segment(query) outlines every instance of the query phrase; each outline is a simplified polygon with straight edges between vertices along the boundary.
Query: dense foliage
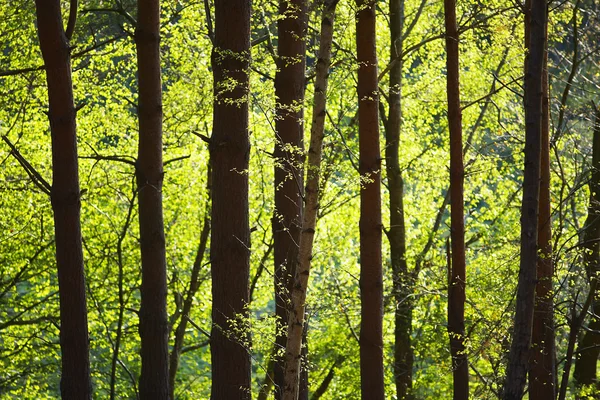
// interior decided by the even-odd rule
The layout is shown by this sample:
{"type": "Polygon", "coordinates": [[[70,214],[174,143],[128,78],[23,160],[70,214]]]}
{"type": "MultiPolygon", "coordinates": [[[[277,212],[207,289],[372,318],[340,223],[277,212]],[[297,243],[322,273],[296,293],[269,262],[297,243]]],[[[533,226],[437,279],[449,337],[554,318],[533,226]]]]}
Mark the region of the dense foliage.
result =
{"type": "MultiPolygon", "coordinates": [[[[79,20],[71,43],[82,193],[82,228],[87,289],[92,379],[95,398],[136,398],[140,369],[138,319],[140,300],[140,260],[135,173],[137,145],[137,100],[133,1],[83,0],[79,6],[79,20]]],[[[467,280],[466,327],[472,398],[496,398],[502,387],[510,342],[519,260],[519,211],[523,164],[524,123],[522,89],[524,57],[523,20],[520,1],[458,1],[464,143],[467,280]]],[[[0,398],[52,399],[59,395],[60,361],[58,303],[52,211],[46,185],[52,176],[45,76],[37,37],[34,7],[31,1],[2,1],[0,10],[0,205],[0,398]]],[[[207,206],[208,144],[212,126],[211,2],[162,0],[163,152],[165,174],[163,197],[168,269],[168,313],[173,330],[182,318],[188,319],[175,388],[177,399],[209,399],[211,379],[209,336],[211,325],[210,253],[197,254],[207,206]],[[189,316],[181,314],[194,263],[200,263],[198,287],[189,316]]],[[[442,1],[406,0],[403,51],[402,126],[399,157],[403,174],[408,267],[416,274],[412,340],[414,352],[413,391],[416,398],[450,398],[452,375],[447,329],[449,205],[448,140],[442,1]]],[[[355,4],[344,0],[338,4],[329,84],[321,195],[307,304],[309,388],[313,394],[333,375],[322,398],[351,399],[360,397],[358,325],[360,321],[359,282],[359,199],[355,27],[355,4]]],[[[581,243],[588,206],[594,108],[600,73],[597,40],[600,30],[600,7],[595,0],[550,1],[549,60],[552,149],[551,180],[556,337],[558,376],[563,372],[573,312],[580,312],[590,286],[583,260],[581,243]]],[[[277,5],[273,0],[253,1],[250,109],[251,150],[249,171],[251,247],[250,323],[254,397],[268,384],[275,334],[271,219],[273,207],[274,93],[277,5]]],[[[394,310],[389,251],[384,235],[384,353],[387,398],[395,398],[393,370],[394,310]]],[[[386,118],[390,43],[386,2],[376,2],[382,126],[386,118]]],[[[309,122],[321,11],[317,1],[311,2],[307,35],[307,74],[305,120],[309,122]]],[[[388,228],[386,176],[382,168],[384,231],[388,228]]],[[[593,397],[594,388],[578,388],[571,379],[567,395],[573,397],[579,389],[593,397]]]]}

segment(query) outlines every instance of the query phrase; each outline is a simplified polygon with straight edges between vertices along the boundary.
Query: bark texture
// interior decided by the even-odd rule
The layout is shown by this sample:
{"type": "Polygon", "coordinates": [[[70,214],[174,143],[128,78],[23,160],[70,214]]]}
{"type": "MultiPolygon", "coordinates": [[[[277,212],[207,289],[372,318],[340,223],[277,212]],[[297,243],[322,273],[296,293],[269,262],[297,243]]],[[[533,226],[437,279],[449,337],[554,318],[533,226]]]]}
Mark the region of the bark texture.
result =
{"type": "MultiPolygon", "coordinates": [[[[305,87],[305,72],[307,0],[280,0],[279,6],[277,71],[275,80],[276,112],[275,128],[276,132],[274,155],[275,159],[275,208],[272,224],[274,243],[274,257],[275,269],[274,278],[277,322],[276,331],[276,344],[279,349],[284,349],[286,344],[286,332],[285,327],[288,317],[291,286],[295,272],[295,262],[297,257],[302,219],[302,200],[303,174],[302,169],[304,121],[303,111],[305,87]]],[[[274,367],[275,399],[279,400],[282,396],[284,384],[284,357],[277,357],[274,367]]]]}
{"type": "MultiPolygon", "coordinates": [[[[593,142],[592,170],[590,182],[590,198],[588,208],[588,214],[583,235],[584,261],[590,283],[597,281],[600,273],[600,110],[596,109],[593,142]]],[[[586,331],[578,345],[578,354],[575,366],[574,377],[578,386],[598,384],[597,375],[597,363],[600,352],[600,308],[600,293],[595,289],[598,285],[594,284],[593,300],[591,305],[593,315],[586,331]]]]}
{"type": "Polygon", "coordinates": [[[450,139],[450,172],[451,212],[451,261],[449,278],[448,309],[448,330],[452,360],[453,374],[453,399],[469,399],[469,369],[465,344],[465,323],[464,318],[466,294],[465,228],[464,221],[464,173],[462,139],[462,115],[460,101],[459,68],[459,36],[456,17],[456,0],[444,0],[445,16],[447,64],[447,88],[448,116],[450,139]]]}
{"type": "Polygon", "coordinates": [[[160,11],[159,0],[138,0],[138,24],[135,34],[137,53],[139,98],[138,102],[139,126],[139,142],[136,169],[139,209],[140,239],[142,270],[140,320],[139,329],[141,340],[141,357],[142,363],[139,388],[141,399],[168,399],[168,325],[166,305],[167,290],[165,241],[162,204],[163,165],[162,160],[162,95],[160,57],[160,11]]]}
{"type": "Polygon", "coordinates": [[[360,358],[362,398],[373,400],[384,399],[383,345],[382,332],[383,305],[382,262],[381,244],[382,234],[380,185],[381,181],[381,159],[379,141],[379,120],[378,109],[379,101],[376,44],[376,23],[375,2],[371,0],[357,0],[356,32],[358,68],[359,134],[359,170],[361,182],[360,199],[360,260],[361,266],[360,281],[361,303],[360,358]]]}
{"type": "Polygon", "coordinates": [[[389,195],[390,221],[387,237],[390,245],[394,300],[396,304],[394,314],[395,325],[394,332],[394,379],[398,399],[411,399],[412,381],[412,371],[414,359],[411,340],[412,328],[412,315],[413,303],[412,299],[413,283],[412,275],[408,270],[406,255],[406,241],[404,213],[404,183],[399,161],[399,146],[402,123],[402,112],[401,108],[402,94],[402,73],[403,65],[401,57],[403,47],[404,7],[404,0],[390,0],[389,10],[391,47],[390,52],[390,64],[399,59],[390,69],[389,112],[386,128],[386,140],[385,153],[389,195]]]}
{"type": "Polygon", "coordinates": [[[310,145],[308,153],[305,193],[305,202],[296,268],[292,290],[292,307],[289,315],[285,359],[285,367],[283,400],[297,400],[299,396],[302,339],[305,322],[306,294],[311,265],[313,244],[319,203],[319,194],[320,170],[326,111],[326,99],[329,68],[330,64],[334,17],[337,0],[324,2],[321,26],[321,35],[316,70],[315,86],[310,145]]]}
{"type": "Polygon", "coordinates": [[[215,36],[212,60],[214,83],[214,109],[213,132],[209,146],[212,166],[213,197],[212,208],[211,263],[213,305],[212,310],[211,352],[212,368],[212,400],[251,399],[251,363],[249,349],[248,315],[250,238],[248,200],[248,168],[250,147],[248,124],[248,102],[249,88],[248,73],[250,61],[250,27],[251,3],[246,0],[229,0],[215,3],[215,36]]]}
{"type": "Polygon", "coordinates": [[[518,400],[522,398],[528,370],[532,332],[536,282],[539,195],[540,183],[540,157],[542,122],[543,72],[545,45],[545,30],[547,18],[547,3],[541,0],[531,0],[531,8],[529,24],[529,48],[525,79],[525,118],[526,122],[525,139],[525,157],[522,206],[521,213],[521,251],[514,330],[508,363],[506,379],[503,396],[505,400],[518,400]]]}
{"type": "MultiPolygon", "coordinates": [[[[48,114],[51,132],[53,180],[51,191],[51,199],[54,216],[56,253],[59,286],[60,314],[61,376],[60,387],[62,399],[69,400],[91,399],[92,390],[90,376],[86,297],[80,218],[80,191],[78,173],[76,122],[71,74],[70,46],[63,27],[60,0],[36,0],[37,24],[41,50],[44,61],[48,88],[49,108],[48,114]]],[[[76,9],[72,9],[71,14],[76,13],[76,9]]]]}
{"type": "MultiPolygon", "coordinates": [[[[537,265],[537,278],[532,336],[532,349],[529,379],[529,390],[531,400],[556,399],[556,381],[555,349],[552,281],[554,272],[553,263],[551,207],[550,192],[550,137],[549,114],[548,69],[547,50],[544,56],[541,145],[540,166],[540,184],[538,230],[538,237],[539,255],[537,265]]],[[[547,46],[547,31],[546,33],[546,48],[547,46]]]]}

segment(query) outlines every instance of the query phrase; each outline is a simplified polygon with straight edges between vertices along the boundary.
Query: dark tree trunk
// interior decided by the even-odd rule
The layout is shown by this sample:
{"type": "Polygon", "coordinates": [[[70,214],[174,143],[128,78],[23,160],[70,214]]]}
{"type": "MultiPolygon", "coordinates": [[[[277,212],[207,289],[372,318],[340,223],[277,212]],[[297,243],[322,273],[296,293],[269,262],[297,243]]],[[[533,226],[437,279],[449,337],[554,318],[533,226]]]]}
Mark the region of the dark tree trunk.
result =
{"type": "MultiPolygon", "coordinates": [[[[78,173],[76,122],[72,84],[69,40],[64,30],[61,12],[61,2],[57,0],[36,0],[37,23],[40,45],[45,66],[48,89],[49,107],[48,115],[51,129],[53,179],[51,191],[51,201],[54,214],[56,255],[58,273],[60,308],[60,342],[62,357],[60,390],[62,399],[91,399],[92,390],[90,376],[86,299],[80,218],[80,193],[78,173]]],[[[73,19],[77,9],[72,5],[71,14],[73,19]]]]}
{"type": "Polygon", "coordinates": [[[459,70],[459,36],[456,17],[456,0],[444,0],[446,35],[447,65],[447,85],[448,115],[450,139],[450,181],[451,203],[451,260],[448,295],[448,332],[450,340],[450,348],[452,356],[454,399],[469,399],[469,370],[465,344],[465,320],[464,322],[466,277],[464,209],[464,172],[462,142],[462,119],[460,101],[459,70]]]}
{"type": "Polygon", "coordinates": [[[528,370],[535,298],[537,254],[539,195],[540,183],[540,161],[542,125],[543,71],[545,47],[545,29],[547,18],[547,3],[542,0],[531,0],[531,10],[529,26],[529,48],[525,80],[525,117],[526,121],[525,158],[521,220],[521,254],[513,338],[510,350],[503,399],[508,400],[517,400],[522,398],[528,370]]]}
{"type": "Polygon", "coordinates": [[[159,0],[138,0],[138,25],[135,33],[138,67],[139,105],[139,141],[136,171],[139,207],[140,241],[142,269],[140,320],[139,329],[141,340],[141,352],[140,399],[168,399],[168,324],[166,306],[167,291],[165,241],[162,206],[163,165],[162,160],[162,100],[160,54],[159,42],[160,14],[159,0]]]}
{"type": "Polygon", "coordinates": [[[308,395],[307,391],[302,393],[301,354],[303,337],[306,333],[305,329],[306,294],[311,265],[313,243],[319,206],[320,170],[326,110],[326,99],[333,33],[333,25],[337,0],[329,1],[325,0],[323,7],[323,14],[321,24],[321,34],[316,72],[311,131],[305,192],[305,206],[302,218],[302,224],[299,242],[299,247],[293,284],[291,294],[291,308],[288,319],[284,377],[283,400],[297,400],[308,395]]]}
{"type": "Polygon", "coordinates": [[[359,171],[361,179],[360,232],[360,252],[361,272],[360,277],[361,311],[360,356],[362,398],[373,400],[384,399],[383,346],[382,332],[383,300],[381,239],[382,234],[380,185],[381,177],[381,159],[379,143],[379,130],[378,107],[379,102],[376,45],[376,22],[375,3],[371,0],[357,0],[356,34],[358,67],[359,135],[359,171]]]}
{"type": "Polygon", "coordinates": [[[389,195],[390,223],[387,235],[390,246],[393,285],[392,289],[396,305],[394,313],[395,324],[394,335],[394,379],[398,399],[411,399],[413,362],[414,358],[411,341],[412,327],[412,313],[413,303],[412,299],[413,283],[412,275],[408,270],[406,256],[406,241],[403,198],[404,192],[404,184],[399,162],[399,145],[402,122],[401,102],[402,98],[402,72],[403,66],[401,55],[403,47],[404,7],[404,0],[390,0],[390,63],[394,63],[390,69],[389,112],[386,128],[386,140],[385,153],[389,195]]]}
{"type": "MultiPolygon", "coordinates": [[[[553,263],[551,227],[550,178],[550,144],[548,74],[547,67],[547,50],[544,56],[543,83],[543,100],[541,141],[539,213],[538,222],[538,237],[539,255],[537,265],[537,274],[536,295],[532,335],[532,349],[529,382],[530,400],[544,400],[556,398],[556,372],[552,282],[554,272],[553,263]]],[[[546,33],[546,48],[547,46],[547,31],[546,33]]]]}
{"type": "Polygon", "coordinates": [[[248,170],[250,149],[248,119],[248,103],[249,87],[248,72],[250,61],[250,30],[251,2],[244,0],[230,0],[215,3],[215,37],[212,59],[214,82],[214,111],[213,132],[210,143],[213,190],[211,251],[212,294],[213,298],[212,313],[213,326],[211,334],[212,386],[211,400],[251,399],[251,363],[249,349],[248,315],[250,238],[248,200],[248,170]]]}
{"type": "MultiPolygon", "coordinates": [[[[305,86],[305,71],[307,0],[280,0],[279,6],[277,71],[275,80],[276,114],[275,126],[276,132],[274,155],[275,159],[275,207],[272,224],[274,243],[274,259],[275,269],[274,278],[277,322],[276,329],[276,344],[278,348],[285,348],[286,342],[285,327],[287,323],[291,284],[295,273],[295,262],[297,257],[302,219],[302,200],[303,176],[302,169],[303,147],[303,114],[305,86]]],[[[279,400],[282,396],[284,383],[284,358],[277,357],[274,367],[275,399],[279,400]]]]}
{"type": "Polygon", "coordinates": [[[311,395],[310,400],[319,400],[327,391],[330,385],[334,378],[336,369],[342,364],[346,357],[343,356],[339,356],[334,362],[331,366],[327,374],[315,391],[314,391],[312,397],[311,395]]]}
{"type": "Polygon", "coordinates": [[[390,255],[392,266],[392,289],[396,306],[394,310],[394,379],[398,399],[412,399],[412,372],[414,356],[411,343],[412,325],[412,311],[413,307],[412,294],[414,284],[412,275],[408,270],[406,255],[406,227],[404,221],[404,185],[399,156],[400,134],[402,127],[402,71],[403,65],[401,57],[403,47],[404,11],[404,0],[390,0],[390,63],[394,63],[390,70],[389,114],[385,131],[385,150],[386,168],[390,201],[390,226],[387,232],[387,237],[390,244],[390,255]]]}
{"type": "MultiPolygon", "coordinates": [[[[593,141],[592,170],[590,182],[590,198],[588,208],[588,214],[583,235],[584,261],[590,283],[597,279],[600,272],[600,110],[595,108],[595,120],[593,141]]],[[[600,293],[596,290],[593,295],[592,310],[594,315],[588,327],[578,345],[578,354],[575,366],[574,377],[578,386],[597,384],[597,363],[600,352],[600,318],[596,316],[600,315],[600,293]]],[[[591,285],[594,289],[598,285],[591,285]]]]}

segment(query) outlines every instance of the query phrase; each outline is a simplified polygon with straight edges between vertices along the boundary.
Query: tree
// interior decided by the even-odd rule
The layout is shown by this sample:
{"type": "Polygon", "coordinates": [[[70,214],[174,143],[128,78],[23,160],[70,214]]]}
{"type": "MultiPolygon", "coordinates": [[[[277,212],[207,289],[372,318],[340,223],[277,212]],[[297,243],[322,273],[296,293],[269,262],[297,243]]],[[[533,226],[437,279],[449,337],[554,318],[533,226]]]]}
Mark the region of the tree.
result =
{"type": "Polygon", "coordinates": [[[381,217],[381,195],[380,191],[381,173],[381,158],[379,144],[379,123],[378,108],[379,100],[376,43],[376,25],[375,2],[370,0],[357,0],[356,29],[357,58],[358,62],[359,169],[360,177],[360,255],[361,265],[360,282],[361,304],[360,357],[362,399],[384,399],[383,340],[382,324],[383,314],[383,287],[381,241],[382,230],[381,217]]]}
{"type": "Polygon", "coordinates": [[[386,234],[389,241],[392,270],[393,291],[396,304],[394,315],[395,322],[394,335],[394,375],[397,397],[401,399],[411,399],[412,373],[414,358],[411,341],[413,300],[411,295],[413,290],[412,274],[408,271],[406,255],[406,230],[404,216],[404,183],[399,161],[399,145],[402,122],[402,74],[403,64],[402,60],[404,16],[404,0],[390,0],[389,12],[390,16],[390,63],[398,59],[390,69],[390,76],[388,100],[389,108],[387,123],[385,127],[386,139],[385,154],[389,196],[390,218],[390,224],[386,234]]]}
{"type": "Polygon", "coordinates": [[[543,73],[547,16],[547,6],[545,1],[531,0],[530,18],[528,22],[530,33],[525,80],[525,161],[521,215],[521,253],[517,293],[514,332],[509,357],[503,399],[521,399],[526,380],[529,362],[535,296],[538,237],[538,221],[540,178],[540,164],[542,121],[543,73]]]}
{"type": "Polygon", "coordinates": [[[283,396],[283,400],[298,400],[300,391],[301,353],[303,333],[305,324],[306,296],[312,258],[312,252],[319,202],[320,174],[326,110],[328,79],[331,60],[331,52],[335,11],[338,0],[326,0],[323,5],[319,50],[316,68],[315,86],[312,119],[310,145],[308,153],[304,210],[299,241],[299,246],[292,289],[291,308],[288,318],[288,325],[286,345],[283,396]]]}
{"type": "Polygon", "coordinates": [[[185,334],[193,304],[194,298],[202,282],[200,278],[200,271],[201,271],[210,233],[211,222],[210,218],[211,214],[211,190],[212,186],[211,177],[212,174],[210,160],[207,167],[206,190],[207,196],[205,206],[205,211],[199,241],[198,247],[192,268],[189,286],[187,289],[181,310],[181,318],[175,330],[174,342],[169,359],[169,380],[170,400],[175,399],[175,382],[181,354],[183,347],[185,334]]]}
{"type": "MultiPolygon", "coordinates": [[[[556,395],[556,378],[553,291],[552,287],[554,272],[553,259],[550,181],[551,177],[550,160],[549,92],[548,81],[548,55],[547,50],[544,55],[542,90],[543,90],[542,111],[540,174],[539,212],[538,223],[538,240],[539,254],[537,262],[537,276],[532,334],[532,348],[531,363],[529,375],[529,390],[531,399],[554,399],[556,395]]],[[[547,49],[547,28],[546,26],[545,43],[547,49]]]]}
{"type": "Polygon", "coordinates": [[[584,334],[579,341],[577,359],[575,364],[574,377],[578,386],[591,385],[597,383],[597,363],[600,352],[600,321],[598,317],[600,310],[600,300],[596,282],[600,271],[600,111],[594,104],[595,117],[594,121],[591,175],[589,186],[590,192],[587,218],[584,227],[583,240],[584,254],[583,258],[590,286],[593,290],[591,307],[592,311],[591,320],[584,334]]]}
{"type": "MultiPolygon", "coordinates": [[[[162,102],[162,188],[169,342],[169,397],[210,399],[214,366],[214,387],[239,374],[233,368],[252,366],[223,398],[273,397],[273,365],[283,352],[275,345],[275,302],[273,284],[274,161],[308,209],[314,198],[296,178],[313,176],[307,135],[304,155],[293,145],[276,147],[288,154],[273,158],[276,126],[294,118],[274,92],[276,75],[297,64],[276,61],[287,34],[278,32],[280,1],[254,0],[251,21],[251,64],[242,63],[250,54],[225,50],[225,69],[219,88],[213,92],[211,58],[215,4],[230,15],[240,4],[207,1],[161,3],[160,44],[162,102]],[[249,163],[222,167],[221,189],[221,227],[250,223],[250,239],[232,229],[220,237],[235,239],[210,253],[210,206],[206,187],[210,153],[227,153],[221,160],[232,161],[233,133],[249,136],[243,144],[249,163]],[[240,284],[239,311],[224,300],[220,304],[231,314],[212,325],[211,291],[231,295],[232,283],[244,278],[239,253],[249,257],[251,285],[240,284]],[[235,117],[212,125],[214,94],[221,94],[216,114],[248,107],[248,130],[235,130],[235,117]],[[240,205],[239,187],[248,181],[248,219],[233,216],[231,202],[240,205]],[[221,342],[238,350],[242,363],[222,351],[211,365],[211,332],[214,351],[221,342]],[[226,269],[214,287],[210,284],[212,262],[226,269]],[[246,73],[250,85],[240,88],[230,71],[246,73]],[[211,137],[214,129],[228,135],[211,137]],[[231,95],[238,88],[244,99],[231,95]]],[[[379,4],[377,52],[385,61],[378,78],[382,160],[382,229],[390,242],[382,244],[383,256],[383,352],[385,395],[400,398],[448,398],[453,390],[453,368],[449,345],[447,308],[449,284],[450,243],[453,208],[448,167],[447,79],[443,1],[396,0],[379,4]]],[[[81,194],[81,229],[85,270],[92,398],[140,398],[141,360],[139,326],[141,264],[137,168],[139,101],[134,31],[138,23],[136,1],[96,2],[87,2],[78,14],[77,27],[70,42],[81,194]]],[[[522,104],[523,47],[522,8],[507,0],[456,4],[460,42],[460,103],[464,176],[464,237],[468,277],[465,317],[469,396],[479,399],[501,397],[513,318],[519,247],[519,211],[524,131],[522,104]]],[[[59,283],[54,265],[55,227],[49,200],[52,151],[48,126],[46,71],[36,39],[35,2],[3,0],[0,25],[0,209],[0,398],[60,398],[61,363],[59,283]]],[[[298,213],[295,223],[301,237],[313,234],[309,274],[300,275],[299,291],[306,291],[295,309],[293,334],[299,350],[293,361],[302,388],[303,365],[310,365],[312,399],[360,397],[360,175],[356,48],[356,4],[337,3],[335,27],[325,26],[334,36],[328,69],[318,52],[324,3],[308,3],[306,33],[306,75],[303,81],[311,108],[327,97],[327,107],[304,110],[304,116],[324,123],[315,228],[302,231],[298,213]],[[309,340],[310,354],[296,330],[301,325],[309,340]],[[326,94],[321,82],[328,77],[326,94]]],[[[586,275],[588,229],[587,221],[592,158],[590,97],[596,90],[598,25],[593,0],[553,3],[548,67],[554,78],[549,95],[553,123],[551,169],[554,318],[556,322],[556,367],[562,376],[560,398],[595,395],[597,384],[578,387],[570,364],[589,356],[586,331],[594,322],[592,304],[598,281],[586,275]]],[[[526,397],[546,396],[535,388],[535,346],[526,359],[530,382],[526,397]]],[[[539,195],[538,257],[542,249],[543,199],[539,195]]],[[[285,260],[287,273],[301,264],[295,255],[285,260]]],[[[220,33],[239,34],[238,26],[228,23],[220,33]]],[[[69,2],[61,2],[65,26],[69,2]]],[[[549,280],[537,279],[536,289],[549,280]]],[[[536,293],[536,308],[544,297],[536,293]]],[[[546,367],[541,377],[551,381],[546,367]]],[[[290,82],[280,78],[278,88],[290,82]]]]}
{"type": "Polygon", "coordinates": [[[86,296],[80,218],[81,197],[79,184],[76,127],[76,111],[74,105],[73,90],[71,74],[71,48],[69,43],[74,30],[77,12],[77,2],[71,0],[68,23],[65,31],[63,24],[60,1],[37,0],[36,7],[38,34],[46,72],[46,79],[48,87],[49,117],[52,142],[52,158],[53,180],[50,194],[54,215],[56,255],[56,261],[58,272],[60,307],[60,343],[62,355],[62,364],[60,390],[62,399],[91,399],[92,395],[89,360],[89,343],[87,321],[86,296]]]}
{"type": "Polygon", "coordinates": [[[460,99],[459,68],[459,35],[456,17],[456,0],[444,0],[446,34],[448,119],[450,136],[450,183],[451,225],[450,229],[451,241],[451,255],[449,268],[448,311],[448,330],[452,360],[454,391],[454,399],[469,399],[469,368],[466,351],[465,320],[464,322],[466,275],[464,205],[464,176],[462,130],[462,119],[460,99]]]}
{"type": "Polygon", "coordinates": [[[140,377],[140,398],[168,399],[168,326],[166,305],[167,297],[166,261],[162,203],[163,166],[162,157],[162,96],[160,54],[160,9],[159,0],[145,1],[139,0],[138,5],[138,19],[135,37],[137,52],[139,98],[138,102],[139,124],[139,141],[136,174],[139,208],[140,242],[142,265],[141,303],[139,315],[140,326],[142,369],[140,377]]]}
{"type": "Polygon", "coordinates": [[[211,160],[213,192],[212,203],[211,265],[213,302],[212,314],[213,326],[211,332],[212,386],[211,399],[216,400],[239,399],[250,399],[251,367],[247,329],[250,239],[248,199],[248,167],[250,150],[248,120],[248,103],[249,89],[248,72],[250,61],[250,23],[251,7],[250,2],[242,0],[215,3],[215,34],[212,61],[214,84],[213,129],[209,147],[211,160]]]}
{"type": "MultiPolygon", "coordinates": [[[[307,0],[279,0],[277,72],[275,78],[276,114],[275,125],[276,135],[273,155],[275,159],[275,174],[274,185],[275,191],[274,212],[272,225],[274,242],[274,284],[277,322],[276,327],[276,348],[283,349],[286,345],[285,325],[287,321],[290,295],[295,269],[302,217],[303,176],[302,165],[304,126],[303,120],[304,116],[305,68],[306,48],[307,0]]],[[[283,393],[284,381],[284,359],[276,356],[274,367],[274,376],[275,398],[280,399],[283,393]]],[[[305,386],[302,391],[307,395],[305,386]]]]}

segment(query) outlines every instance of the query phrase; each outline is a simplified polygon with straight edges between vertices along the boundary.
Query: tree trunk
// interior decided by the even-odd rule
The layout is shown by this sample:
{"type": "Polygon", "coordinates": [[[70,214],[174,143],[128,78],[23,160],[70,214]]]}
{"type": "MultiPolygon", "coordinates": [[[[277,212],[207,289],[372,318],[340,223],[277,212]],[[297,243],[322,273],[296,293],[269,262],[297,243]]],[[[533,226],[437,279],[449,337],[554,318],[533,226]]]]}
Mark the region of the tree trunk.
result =
{"type": "Polygon", "coordinates": [[[375,2],[371,0],[357,0],[356,34],[358,67],[359,135],[359,170],[361,182],[360,199],[360,252],[361,272],[360,276],[361,312],[360,357],[362,398],[373,400],[384,399],[383,344],[382,334],[383,298],[381,239],[382,232],[380,180],[381,174],[381,158],[379,145],[378,84],[376,45],[376,25],[375,2]]]}
{"type": "Polygon", "coordinates": [[[450,181],[451,203],[451,266],[448,292],[448,332],[450,340],[450,348],[452,356],[454,399],[469,399],[469,369],[465,345],[465,320],[464,322],[466,277],[464,207],[464,172],[462,142],[462,116],[460,102],[459,69],[459,36],[456,17],[456,0],[444,0],[446,35],[447,65],[447,84],[448,116],[450,139],[450,181]]]}
{"type": "MultiPolygon", "coordinates": [[[[592,172],[590,182],[590,197],[588,209],[588,214],[583,235],[584,261],[590,283],[597,278],[600,273],[600,110],[596,108],[593,138],[592,172]]],[[[597,290],[593,295],[592,310],[594,316],[578,345],[578,354],[575,366],[574,377],[578,386],[597,384],[597,363],[600,351],[600,318],[596,316],[600,315],[600,294],[597,290]]]]}
{"type": "MultiPolygon", "coordinates": [[[[537,274],[536,295],[532,335],[532,349],[529,379],[530,400],[543,400],[556,398],[556,377],[554,328],[552,280],[554,272],[553,263],[551,227],[552,229],[550,194],[550,147],[548,73],[547,66],[548,62],[546,50],[544,57],[543,82],[542,125],[541,140],[539,214],[538,221],[538,237],[539,255],[537,265],[537,274]]],[[[545,45],[547,49],[547,31],[546,33],[545,45]]]]}
{"type": "Polygon", "coordinates": [[[521,252],[519,278],[518,282],[514,331],[509,357],[503,399],[508,400],[517,400],[522,398],[528,370],[529,351],[531,342],[536,281],[539,191],[540,187],[540,155],[542,123],[543,71],[545,47],[545,28],[547,20],[547,1],[531,0],[530,36],[528,58],[525,79],[525,117],[526,121],[525,144],[525,158],[521,220],[521,252]]]}
{"type": "MultiPolygon", "coordinates": [[[[72,84],[69,39],[65,33],[63,26],[60,0],[36,0],[36,7],[38,34],[45,67],[48,88],[49,110],[48,114],[51,132],[53,180],[51,191],[51,201],[54,214],[56,255],[59,287],[60,313],[61,378],[60,387],[62,399],[91,399],[92,390],[90,376],[86,297],[80,221],[80,191],[78,173],[76,122],[72,84]]],[[[71,14],[73,19],[77,11],[72,2],[71,14]]]]}
{"type": "Polygon", "coordinates": [[[137,52],[139,97],[139,142],[136,172],[139,206],[140,241],[142,269],[141,300],[139,329],[141,340],[141,352],[140,399],[168,399],[168,326],[166,306],[167,291],[165,241],[162,206],[162,191],[163,175],[162,152],[162,95],[159,41],[160,15],[159,0],[138,0],[138,24],[135,34],[137,52]]]}
{"type": "MultiPolygon", "coordinates": [[[[286,342],[285,325],[288,320],[288,314],[291,285],[295,272],[295,262],[297,257],[302,217],[302,200],[303,174],[302,170],[304,117],[303,113],[305,86],[305,72],[307,0],[280,0],[279,6],[277,71],[275,81],[275,95],[277,100],[275,125],[276,133],[274,154],[275,162],[275,207],[272,224],[274,243],[274,261],[275,265],[274,284],[277,322],[276,327],[276,344],[279,349],[285,348],[286,342]]],[[[284,383],[284,358],[276,357],[274,368],[275,392],[275,399],[279,400],[282,396],[284,383]]]]}
{"type": "Polygon", "coordinates": [[[170,355],[169,366],[169,384],[170,400],[175,400],[175,382],[186,331],[189,315],[191,311],[195,296],[200,286],[201,282],[199,275],[203,265],[204,256],[208,242],[210,231],[211,222],[210,218],[211,192],[211,176],[212,174],[210,160],[207,169],[207,175],[206,190],[207,194],[203,224],[196,256],[193,264],[189,287],[186,293],[182,308],[180,321],[175,330],[175,336],[173,340],[173,347],[170,355]]]}
{"type": "Polygon", "coordinates": [[[324,124],[326,112],[326,99],[333,33],[333,25],[337,0],[326,0],[323,7],[323,13],[321,25],[321,36],[316,71],[310,145],[308,154],[304,212],[302,216],[302,226],[300,235],[298,256],[292,289],[292,305],[289,315],[286,347],[283,395],[283,400],[297,400],[299,396],[302,340],[304,325],[306,293],[312,258],[312,251],[318,210],[320,171],[324,133],[324,124]]]}
{"type": "Polygon", "coordinates": [[[248,172],[250,145],[249,141],[248,112],[250,49],[250,27],[251,3],[245,0],[231,0],[215,3],[215,37],[212,59],[214,82],[214,110],[213,133],[209,143],[212,168],[213,195],[212,210],[211,261],[213,307],[212,312],[213,327],[211,333],[212,387],[211,400],[251,399],[251,363],[249,349],[248,315],[250,238],[248,200],[248,172]]]}
{"type": "Polygon", "coordinates": [[[390,64],[397,60],[390,69],[389,114],[386,127],[386,140],[385,153],[389,195],[390,223],[387,237],[389,241],[392,270],[393,292],[396,305],[394,313],[395,324],[394,335],[394,379],[398,399],[411,399],[413,362],[414,358],[411,341],[412,325],[412,301],[413,279],[408,270],[406,256],[406,241],[403,198],[404,192],[404,184],[399,163],[399,145],[402,122],[401,102],[402,98],[402,73],[403,65],[401,55],[403,47],[404,7],[404,0],[390,0],[390,64]]]}

